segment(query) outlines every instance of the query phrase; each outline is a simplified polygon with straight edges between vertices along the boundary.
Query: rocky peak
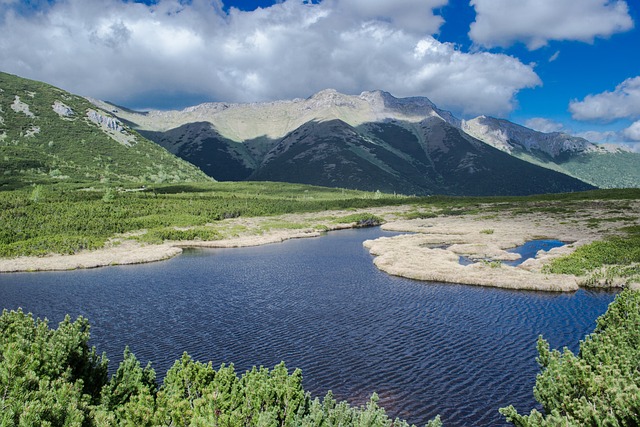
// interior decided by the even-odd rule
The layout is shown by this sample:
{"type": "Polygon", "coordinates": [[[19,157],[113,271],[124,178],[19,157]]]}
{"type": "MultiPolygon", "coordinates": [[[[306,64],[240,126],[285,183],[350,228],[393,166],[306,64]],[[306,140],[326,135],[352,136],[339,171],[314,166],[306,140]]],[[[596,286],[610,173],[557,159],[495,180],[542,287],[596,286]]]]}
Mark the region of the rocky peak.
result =
{"type": "Polygon", "coordinates": [[[505,120],[484,116],[480,116],[471,120],[462,122],[462,129],[467,133],[503,151],[511,153],[517,147],[529,152],[536,150],[541,151],[555,158],[564,153],[578,153],[599,151],[599,147],[583,138],[559,132],[547,133],[540,132],[505,120]]]}

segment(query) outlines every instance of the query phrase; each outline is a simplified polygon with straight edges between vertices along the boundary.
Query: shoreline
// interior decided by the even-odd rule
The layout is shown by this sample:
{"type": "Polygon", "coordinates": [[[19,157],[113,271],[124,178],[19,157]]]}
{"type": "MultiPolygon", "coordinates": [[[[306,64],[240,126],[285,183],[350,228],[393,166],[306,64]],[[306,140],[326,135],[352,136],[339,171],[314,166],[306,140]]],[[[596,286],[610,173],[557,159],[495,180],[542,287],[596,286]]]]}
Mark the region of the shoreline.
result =
{"type": "MultiPolygon", "coordinates": [[[[584,286],[585,277],[544,273],[542,268],[555,258],[571,253],[579,246],[601,239],[608,234],[613,234],[624,225],[617,222],[601,208],[585,208],[571,215],[533,212],[515,215],[508,211],[490,214],[482,213],[435,217],[424,219],[405,219],[406,214],[416,208],[411,206],[392,206],[376,208],[283,215],[272,217],[240,218],[227,219],[210,225],[220,232],[223,239],[210,241],[177,241],[158,244],[143,244],[126,235],[113,238],[105,248],[71,255],[52,255],[41,257],[22,257],[0,260],[0,273],[51,271],[62,271],[155,262],[172,258],[188,248],[234,248],[266,245],[292,239],[317,237],[327,232],[358,227],[356,223],[340,223],[339,218],[356,213],[368,213],[384,218],[383,230],[410,233],[364,241],[363,245],[373,257],[372,261],[377,268],[389,274],[427,282],[440,282],[523,290],[562,292],[573,292],[584,286]],[[539,252],[536,256],[515,267],[503,265],[500,261],[516,259],[520,256],[505,251],[535,239],[555,239],[568,243],[561,247],[539,252]],[[479,261],[469,265],[460,265],[459,260],[460,255],[479,261]],[[602,220],[603,227],[593,227],[590,222],[595,218],[602,220]]],[[[613,282],[598,286],[609,288],[623,287],[624,283],[613,282]]],[[[630,287],[640,288],[640,284],[634,284],[630,287]]]]}
{"type": "MultiPolygon", "coordinates": [[[[509,289],[560,292],[572,292],[584,287],[599,288],[622,288],[627,285],[621,280],[610,283],[601,282],[587,287],[587,277],[547,273],[542,269],[554,259],[571,253],[581,246],[603,238],[609,234],[615,234],[619,228],[628,225],[600,209],[586,210],[570,215],[523,213],[516,215],[506,213],[491,215],[481,214],[395,221],[382,225],[383,230],[414,233],[365,241],[363,245],[374,257],[373,261],[377,268],[390,274],[416,280],[494,287],[509,289]],[[500,262],[517,259],[521,256],[505,251],[522,245],[529,240],[550,239],[566,242],[564,246],[538,252],[535,257],[526,260],[518,266],[505,265],[500,262]],[[461,255],[477,262],[463,266],[459,261],[461,255]],[[602,219],[602,227],[593,227],[588,219],[602,219]]],[[[628,287],[640,289],[640,284],[633,283],[628,287]]]]}
{"type": "Polygon", "coordinates": [[[235,248],[267,245],[293,239],[317,237],[329,231],[357,228],[357,223],[336,223],[334,218],[364,212],[394,217],[396,213],[406,209],[406,207],[395,207],[362,209],[355,211],[329,211],[301,214],[290,214],[273,217],[238,218],[226,219],[215,225],[231,235],[219,240],[203,241],[170,241],[159,244],[144,244],[132,239],[128,236],[120,236],[113,239],[103,248],[70,255],[52,254],[40,257],[32,256],[24,256],[13,258],[0,258],[0,275],[6,273],[66,271],[122,265],[131,265],[163,261],[174,257],[182,253],[185,248],[235,248]],[[296,228],[280,228],[285,224],[292,224],[297,227],[301,222],[315,224],[311,226],[296,228]],[[243,231],[235,232],[237,228],[243,228],[243,231]]]}

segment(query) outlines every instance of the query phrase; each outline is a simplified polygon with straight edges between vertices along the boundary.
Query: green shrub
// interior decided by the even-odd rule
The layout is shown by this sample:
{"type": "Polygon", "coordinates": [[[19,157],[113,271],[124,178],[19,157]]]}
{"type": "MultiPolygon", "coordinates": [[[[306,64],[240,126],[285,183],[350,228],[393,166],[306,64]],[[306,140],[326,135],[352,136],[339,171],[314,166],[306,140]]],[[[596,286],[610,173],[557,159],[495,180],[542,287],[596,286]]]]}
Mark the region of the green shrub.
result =
{"type": "Polygon", "coordinates": [[[587,274],[604,265],[627,265],[635,263],[640,263],[640,236],[634,235],[629,237],[613,237],[606,240],[593,242],[593,243],[579,247],[571,254],[554,260],[544,271],[561,274],[571,274],[582,276],[587,274]]]}
{"type": "Polygon", "coordinates": [[[544,414],[534,409],[529,415],[520,415],[513,406],[499,409],[508,421],[520,427],[539,426],[636,426],[640,424],[640,323],[640,292],[627,290],[619,294],[604,315],[599,318],[594,332],[581,342],[578,356],[565,348],[563,352],[552,350],[543,338],[538,339],[538,362],[542,371],[537,377],[534,393],[536,400],[543,406],[544,414]]]}
{"type": "MultiPolygon", "coordinates": [[[[83,317],[72,323],[68,317],[54,330],[49,329],[46,321],[35,320],[21,311],[4,311],[0,317],[0,409],[0,425],[8,427],[44,425],[53,427],[72,426],[151,426],[167,425],[184,426],[306,426],[332,426],[409,427],[405,421],[389,418],[377,402],[375,393],[365,407],[353,407],[345,402],[336,402],[330,391],[323,400],[314,399],[302,388],[302,372],[297,369],[290,373],[283,362],[273,368],[255,367],[240,376],[235,371],[233,365],[223,365],[215,371],[210,363],[204,364],[193,360],[186,353],[167,372],[162,387],[157,385],[155,372],[149,364],[143,369],[133,354],[125,347],[124,357],[115,374],[107,380],[107,358],[97,356],[94,348],[88,348],[89,324],[83,317]]],[[[427,426],[438,427],[442,424],[437,417],[427,426]]]]}
{"type": "Polygon", "coordinates": [[[342,224],[351,223],[355,223],[357,227],[362,227],[377,226],[383,223],[384,221],[383,219],[375,215],[368,213],[361,213],[359,214],[354,214],[338,218],[334,222],[342,224]]]}

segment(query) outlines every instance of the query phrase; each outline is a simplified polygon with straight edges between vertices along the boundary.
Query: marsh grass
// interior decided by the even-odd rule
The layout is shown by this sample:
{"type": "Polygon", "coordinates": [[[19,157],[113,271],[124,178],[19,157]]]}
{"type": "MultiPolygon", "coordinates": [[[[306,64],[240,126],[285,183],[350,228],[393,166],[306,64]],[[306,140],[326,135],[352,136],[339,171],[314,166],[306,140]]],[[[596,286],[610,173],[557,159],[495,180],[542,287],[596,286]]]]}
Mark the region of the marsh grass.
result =
{"type": "MultiPolygon", "coordinates": [[[[224,237],[215,228],[205,226],[227,218],[271,216],[285,214],[383,206],[404,203],[405,199],[393,196],[382,197],[366,192],[277,183],[207,183],[153,186],[149,187],[127,186],[112,189],[94,184],[90,186],[63,184],[34,186],[12,191],[0,191],[0,257],[14,257],[23,255],[42,256],[50,253],[71,254],[86,249],[100,249],[111,237],[134,232],[140,234],[137,239],[144,242],[156,243],[168,240],[215,240],[224,237]],[[114,195],[105,199],[105,193],[114,195]],[[299,194],[306,194],[305,198],[299,198],[299,194]]],[[[303,226],[274,219],[271,228],[294,228],[303,226]]]]}
{"type": "MultiPolygon", "coordinates": [[[[273,216],[294,213],[319,212],[331,210],[352,210],[388,206],[412,205],[413,209],[404,217],[413,218],[428,218],[438,215],[463,215],[473,212],[489,215],[515,211],[547,213],[549,205],[560,204],[564,206],[590,204],[620,210],[630,206],[628,200],[640,199],[640,190],[611,190],[569,194],[520,197],[408,197],[351,190],[269,182],[186,183],[158,185],[129,183],[118,185],[94,182],[84,183],[39,184],[8,191],[0,191],[0,257],[14,257],[24,255],[42,256],[50,253],[71,254],[87,249],[102,248],[109,239],[129,233],[137,233],[140,241],[157,242],[168,240],[208,240],[224,238],[239,233],[233,230],[225,231],[221,222],[224,218],[273,216]]],[[[381,224],[382,219],[372,214],[354,214],[332,219],[338,223],[356,223],[361,226],[381,224]]],[[[273,223],[272,227],[296,227],[296,224],[273,223]]]]}

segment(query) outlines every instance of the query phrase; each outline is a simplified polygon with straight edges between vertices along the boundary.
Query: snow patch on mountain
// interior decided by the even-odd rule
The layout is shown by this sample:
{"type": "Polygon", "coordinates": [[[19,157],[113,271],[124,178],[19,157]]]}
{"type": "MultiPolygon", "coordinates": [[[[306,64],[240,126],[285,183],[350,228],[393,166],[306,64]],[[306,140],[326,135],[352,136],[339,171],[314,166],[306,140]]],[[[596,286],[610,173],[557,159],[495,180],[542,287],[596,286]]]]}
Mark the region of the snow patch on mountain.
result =
{"type": "Polygon", "coordinates": [[[32,127],[25,131],[24,133],[24,137],[29,138],[33,137],[37,134],[39,134],[41,130],[40,127],[36,126],[32,126],[32,127]]]}

